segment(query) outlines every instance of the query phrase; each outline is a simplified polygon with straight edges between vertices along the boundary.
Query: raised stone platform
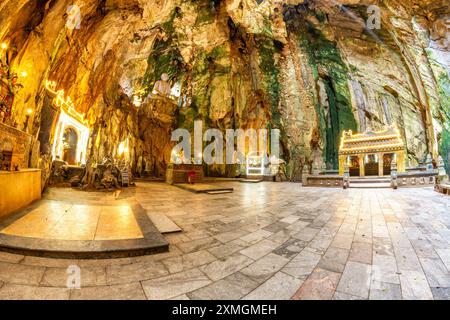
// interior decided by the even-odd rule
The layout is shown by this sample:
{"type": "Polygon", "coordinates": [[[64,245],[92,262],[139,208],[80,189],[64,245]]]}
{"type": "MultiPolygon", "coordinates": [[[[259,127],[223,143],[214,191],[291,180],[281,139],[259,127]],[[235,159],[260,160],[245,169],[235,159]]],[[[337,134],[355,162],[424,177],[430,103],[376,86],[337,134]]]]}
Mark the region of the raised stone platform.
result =
{"type": "Polygon", "coordinates": [[[35,169],[25,169],[18,171],[0,171],[0,218],[4,217],[24,208],[33,202],[41,198],[41,170],[35,169]]]}
{"type": "Polygon", "coordinates": [[[76,202],[77,191],[73,191],[75,202],[52,200],[42,200],[35,203],[22,212],[11,216],[0,222],[0,251],[35,256],[68,259],[100,259],[130,257],[169,251],[169,244],[152,222],[147,213],[140,204],[133,200],[125,201],[118,200],[113,204],[108,201],[88,202],[76,202]]]}

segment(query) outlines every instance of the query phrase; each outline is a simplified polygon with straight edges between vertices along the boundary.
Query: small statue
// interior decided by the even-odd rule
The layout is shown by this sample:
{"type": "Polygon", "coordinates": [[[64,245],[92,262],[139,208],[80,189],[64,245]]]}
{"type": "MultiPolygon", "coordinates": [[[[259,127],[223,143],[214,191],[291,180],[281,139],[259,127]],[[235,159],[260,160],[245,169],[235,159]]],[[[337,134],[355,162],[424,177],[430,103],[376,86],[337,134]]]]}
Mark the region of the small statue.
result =
{"type": "Polygon", "coordinates": [[[0,67],[3,71],[1,71],[0,88],[0,110],[2,110],[2,114],[3,122],[10,118],[13,104],[15,95],[16,95],[20,88],[24,87],[18,83],[18,75],[15,73],[8,77],[6,72],[5,75],[3,63],[0,67]]]}
{"type": "Polygon", "coordinates": [[[431,154],[427,154],[426,161],[426,169],[429,170],[433,170],[434,166],[433,165],[433,159],[431,154]]]}
{"type": "Polygon", "coordinates": [[[86,163],[86,171],[85,175],[82,180],[82,184],[88,187],[94,186],[95,181],[95,177],[94,166],[91,159],[88,159],[86,163]]]}
{"type": "Polygon", "coordinates": [[[171,93],[171,86],[169,82],[169,77],[167,73],[163,73],[161,76],[161,80],[157,81],[154,86],[152,93],[162,95],[160,96],[170,97],[171,93]]]}
{"type": "Polygon", "coordinates": [[[445,164],[443,159],[442,156],[439,156],[438,159],[437,166],[439,174],[439,176],[446,176],[447,174],[445,168],[445,164]]]}
{"type": "Polygon", "coordinates": [[[391,164],[391,187],[396,190],[398,189],[398,178],[397,167],[397,163],[395,159],[394,159],[391,164]]]}
{"type": "Polygon", "coordinates": [[[15,96],[20,88],[24,87],[18,83],[18,75],[11,70],[9,63],[10,59],[11,61],[12,52],[8,50],[5,56],[5,61],[1,55],[0,58],[0,114],[1,122],[7,122],[11,116],[12,108],[15,96]]]}
{"type": "Polygon", "coordinates": [[[280,163],[278,166],[278,170],[275,177],[275,181],[278,182],[282,182],[287,180],[286,172],[285,163],[282,159],[280,163]]]}
{"type": "Polygon", "coordinates": [[[349,166],[349,162],[347,160],[344,165],[344,169],[343,184],[343,189],[345,189],[349,188],[350,176],[349,166]]]}
{"type": "Polygon", "coordinates": [[[117,108],[123,108],[128,109],[126,108],[130,105],[130,101],[129,98],[122,87],[119,86],[117,93],[117,98],[115,102],[117,108]]]}

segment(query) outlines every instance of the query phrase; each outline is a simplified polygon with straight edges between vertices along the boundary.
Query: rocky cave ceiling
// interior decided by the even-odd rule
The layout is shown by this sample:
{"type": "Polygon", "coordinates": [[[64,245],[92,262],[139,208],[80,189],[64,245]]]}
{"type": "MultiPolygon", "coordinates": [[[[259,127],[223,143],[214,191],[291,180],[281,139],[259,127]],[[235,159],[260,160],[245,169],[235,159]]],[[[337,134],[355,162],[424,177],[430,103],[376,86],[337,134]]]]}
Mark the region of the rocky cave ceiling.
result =
{"type": "MultiPolygon", "coordinates": [[[[283,157],[289,164],[290,178],[298,177],[304,165],[320,157],[329,168],[336,168],[339,138],[343,130],[364,131],[368,129],[379,129],[388,124],[397,124],[405,138],[410,165],[417,165],[430,153],[448,158],[450,153],[449,121],[450,117],[449,94],[450,41],[449,28],[450,8],[447,0],[264,0],[0,0],[0,41],[9,43],[11,64],[19,71],[26,71],[29,75],[20,81],[23,86],[14,101],[13,118],[19,125],[24,122],[28,108],[34,110],[31,121],[35,140],[42,132],[42,109],[46,102],[44,89],[46,80],[52,80],[71,97],[78,111],[85,114],[92,129],[88,155],[96,161],[114,153],[122,141],[129,139],[133,168],[140,171],[145,165],[154,176],[162,175],[171,153],[170,132],[175,128],[192,128],[194,119],[202,119],[209,128],[280,128],[283,157]],[[151,102],[139,109],[132,107],[133,95],[147,95],[162,73],[169,73],[171,84],[179,86],[182,95],[192,103],[178,109],[165,105],[163,101],[151,102]],[[377,5],[381,11],[381,29],[366,29],[368,5],[377,5]],[[80,7],[80,28],[67,28],[68,8],[71,4],[80,7]],[[161,116],[153,110],[165,110],[161,116]]],[[[226,174],[225,168],[212,168],[211,174],[226,174]]],[[[41,153],[49,152],[47,147],[40,145],[41,153]]]]}

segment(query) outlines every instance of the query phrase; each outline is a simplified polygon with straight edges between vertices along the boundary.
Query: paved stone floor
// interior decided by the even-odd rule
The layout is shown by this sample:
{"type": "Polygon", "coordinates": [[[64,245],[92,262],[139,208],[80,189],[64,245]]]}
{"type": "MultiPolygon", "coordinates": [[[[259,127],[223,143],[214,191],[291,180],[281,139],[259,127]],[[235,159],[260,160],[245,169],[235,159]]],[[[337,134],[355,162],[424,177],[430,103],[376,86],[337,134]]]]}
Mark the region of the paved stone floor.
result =
{"type": "MultiPolygon", "coordinates": [[[[302,188],[299,184],[281,183],[240,184],[226,182],[225,186],[235,187],[235,193],[220,195],[195,194],[161,183],[144,183],[113,196],[122,202],[128,199],[137,200],[148,212],[165,214],[185,231],[165,236],[171,244],[170,252],[151,256],[110,260],[59,260],[0,253],[0,299],[450,299],[450,197],[439,194],[430,189],[375,190],[302,188]],[[70,264],[81,267],[81,289],[67,289],[67,268],[70,264]]],[[[106,195],[94,193],[86,197],[99,200],[106,195]]]]}

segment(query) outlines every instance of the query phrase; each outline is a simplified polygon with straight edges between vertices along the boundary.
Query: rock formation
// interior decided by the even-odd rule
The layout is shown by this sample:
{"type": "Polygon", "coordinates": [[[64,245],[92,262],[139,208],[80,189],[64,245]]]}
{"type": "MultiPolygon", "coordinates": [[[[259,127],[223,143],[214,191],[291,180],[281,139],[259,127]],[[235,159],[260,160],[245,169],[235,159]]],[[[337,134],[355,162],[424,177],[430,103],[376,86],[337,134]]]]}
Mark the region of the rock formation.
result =
{"type": "MultiPolygon", "coordinates": [[[[24,87],[15,98],[12,114],[18,124],[25,123],[27,109],[34,109],[31,121],[36,142],[39,136],[41,111],[46,100],[44,86],[47,79],[54,81],[71,97],[77,110],[89,119],[91,134],[88,156],[98,163],[105,157],[115,157],[121,142],[128,139],[131,164],[135,174],[163,175],[170,156],[170,132],[177,127],[192,129],[194,120],[202,119],[209,128],[279,128],[281,132],[282,156],[286,162],[290,179],[298,179],[305,165],[310,166],[318,159],[330,169],[336,169],[339,139],[343,130],[365,131],[370,128],[376,130],[388,124],[397,124],[405,138],[410,166],[415,166],[431,152],[436,159],[439,152],[447,162],[450,158],[450,43],[448,27],[450,8],[445,0],[178,0],[3,0],[0,4],[0,41],[8,43],[12,56],[12,63],[18,72],[27,71],[28,77],[20,80],[24,87]],[[168,74],[171,85],[177,89],[176,98],[147,99],[137,107],[133,103],[148,96],[163,73],[168,74]],[[380,13],[379,30],[372,14],[377,7],[380,13]]],[[[225,174],[225,167],[217,167],[214,174],[225,174]]]]}

